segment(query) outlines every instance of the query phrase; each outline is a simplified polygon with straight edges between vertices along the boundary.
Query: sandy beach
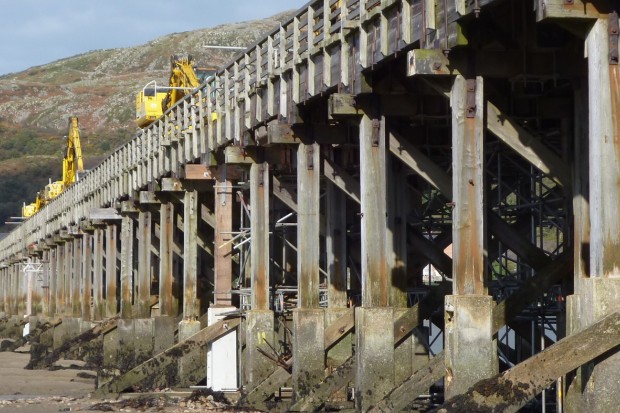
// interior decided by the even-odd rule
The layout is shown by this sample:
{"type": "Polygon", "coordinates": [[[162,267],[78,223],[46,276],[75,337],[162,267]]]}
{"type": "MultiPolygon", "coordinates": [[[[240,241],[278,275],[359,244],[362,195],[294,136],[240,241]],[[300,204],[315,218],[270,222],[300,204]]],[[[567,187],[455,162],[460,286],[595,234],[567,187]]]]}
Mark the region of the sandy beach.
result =
{"type": "Polygon", "coordinates": [[[29,361],[29,354],[25,352],[0,352],[0,413],[49,413],[77,411],[161,412],[180,413],[199,411],[214,411],[225,412],[242,411],[218,401],[219,397],[198,392],[184,393],[163,392],[141,396],[137,395],[128,395],[116,400],[112,399],[106,400],[92,399],[88,396],[95,388],[95,372],[81,369],[82,361],[63,360],[58,362],[54,370],[27,370],[23,368],[29,361]]]}

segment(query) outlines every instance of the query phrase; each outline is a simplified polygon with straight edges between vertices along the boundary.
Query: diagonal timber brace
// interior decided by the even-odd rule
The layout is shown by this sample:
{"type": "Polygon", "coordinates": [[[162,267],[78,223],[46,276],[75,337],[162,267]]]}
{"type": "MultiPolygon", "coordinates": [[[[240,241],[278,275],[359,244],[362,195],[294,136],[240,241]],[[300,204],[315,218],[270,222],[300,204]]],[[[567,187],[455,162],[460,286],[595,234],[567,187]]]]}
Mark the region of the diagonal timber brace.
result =
{"type": "Polygon", "coordinates": [[[150,388],[152,383],[156,380],[172,366],[176,370],[176,362],[180,356],[185,355],[203,347],[212,342],[225,335],[240,324],[240,318],[221,320],[203,329],[186,339],[181,341],[170,348],[147,360],[124,374],[113,379],[97,389],[93,394],[94,397],[104,397],[111,393],[119,393],[130,387],[137,386],[143,388],[150,388]]]}
{"type": "Polygon", "coordinates": [[[64,356],[74,352],[91,341],[116,328],[118,322],[118,318],[111,318],[99,324],[71,339],[65,342],[58,348],[44,358],[36,361],[33,357],[26,367],[28,369],[42,369],[50,366],[64,356]]]}
{"type": "Polygon", "coordinates": [[[512,368],[492,378],[484,380],[478,383],[466,393],[453,398],[445,402],[437,411],[444,413],[462,411],[488,412],[499,411],[509,413],[517,411],[530,400],[560,377],[613,349],[620,345],[620,312],[615,312],[582,331],[562,339],[555,344],[512,368]]]}

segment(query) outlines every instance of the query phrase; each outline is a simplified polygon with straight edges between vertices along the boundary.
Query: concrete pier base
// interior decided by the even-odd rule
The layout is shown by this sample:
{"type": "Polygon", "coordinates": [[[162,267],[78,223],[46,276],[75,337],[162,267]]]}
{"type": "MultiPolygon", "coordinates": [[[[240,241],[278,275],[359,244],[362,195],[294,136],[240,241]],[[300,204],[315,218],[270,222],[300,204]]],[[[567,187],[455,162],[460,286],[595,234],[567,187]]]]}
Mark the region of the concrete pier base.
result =
{"type": "MultiPolygon", "coordinates": [[[[601,412],[616,411],[620,402],[620,395],[617,391],[620,387],[620,376],[618,372],[620,368],[620,351],[610,354],[601,360],[590,363],[582,367],[583,393],[583,411],[601,412]]],[[[587,298],[587,304],[582,302],[581,307],[581,313],[586,326],[590,325],[617,310],[620,302],[620,279],[616,278],[591,277],[582,281],[584,294],[587,298]]]]}
{"type": "Polygon", "coordinates": [[[135,365],[139,365],[150,358],[154,355],[154,336],[155,332],[154,327],[154,319],[148,318],[146,319],[138,319],[134,320],[134,334],[135,356],[135,365]]]}
{"type": "MultiPolygon", "coordinates": [[[[422,339],[425,327],[416,328],[413,333],[401,341],[394,349],[394,358],[395,386],[400,385],[414,373],[429,362],[429,356],[422,339]]],[[[394,308],[394,322],[408,310],[401,308],[394,308]]]]}
{"type": "MultiPolygon", "coordinates": [[[[566,377],[566,394],[564,407],[565,413],[579,413],[584,411],[582,393],[583,395],[583,382],[582,375],[584,369],[580,367],[575,373],[566,377]]],[[[566,303],[567,336],[574,334],[581,330],[584,322],[581,316],[581,296],[578,294],[567,296],[566,303]]]]}
{"type": "MultiPolygon", "coordinates": [[[[79,358],[84,361],[89,368],[97,370],[103,367],[103,336],[98,335],[84,341],[80,346],[79,353],[79,358]]],[[[80,326],[80,333],[83,334],[92,330],[95,325],[89,321],[83,321],[82,319],[80,326]]]]}
{"type": "Polygon", "coordinates": [[[465,393],[469,388],[480,380],[494,376],[498,371],[498,365],[496,344],[493,339],[492,317],[494,304],[492,297],[487,295],[451,295],[445,297],[446,316],[445,321],[445,355],[446,359],[445,394],[446,399],[465,393]]]}
{"type": "Polygon", "coordinates": [[[166,316],[158,316],[153,319],[154,325],[154,339],[153,344],[154,346],[153,353],[158,354],[166,350],[175,344],[175,334],[178,324],[176,320],[172,317],[166,316]]]}
{"type": "Polygon", "coordinates": [[[116,367],[123,373],[133,368],[136,364],[136,349],[135,320],[131,319],[119,319],[117,327],[118,340],[117,359],[117,363],[116,367]]]}
{"type": "Polygon", "coordinates": [[[63,317],[63,322],[54,329],[53,342],[53,346],[54,350],[58,349],[66,342],[78,336],[81,332],[81,318],[63,317]]]}
{"type": "Polygon", "coordinates": [[[118,324],[116,328],[109,331],[103,335],[103,353],[102,368],[97,371],[97,379],[98,387],[110,381],[114,377],[120,374],[118,359],[119,349],[119,339],[118,324]]]}
{"type": "Polygon", "coordinates": [[[270,353],[268,343],[274,346],[274,315],[273,311],[267,310],[251,310],[246,313],[246,332],[245,377],[247,390],[251,390],[268,377],[275,369],[275,365],[258,351],[258,347],[270,353]]]}
{"type": "Polygon", "coordinates": [[[325,378],[325,354],[324,343],[325,319],[324,310],[320,309],[293,309],[293,369],[292,373],[293,385],[293,400],[296,401],[309,395],[310,391],[325,378]]]}
{"type": "Polygon", "coordinates": [[[382,400],[385,395],[393,389],[394,385],[394,330],[393,326],[394,312],[390,307],[359,307],[355,309],[356,331],[363,331],[363,334],[356,334],[356,359],[357,365],[355,391],[355,403],[357,411],[366,411],[373,405],[382,400]]]}
{"type": "MultiPolygon", "coordinates": [[[[209,345],[207,353],[207,384],[213,391],[234,390],[239,388],[238,377],[237,348],[237,335],[236,330],[234,330],[209,345]]],[[[208,326],[224,318],[221,314],[236,310],[236,307],[213,307],[208,309],[208,326]]]]}
{"type": "MultiPolygon", "coordinates": [[[[327,351],[327,357],[326,364],[328,372],[330,373],[352,356],[353,334],[349,333],[343,337],[327,351]]],[[[325,322],[325,326],[326,328],[336,320],[340,318],[350,311],[352,309],[344,308],[324,308],[325,322]]]]}
{"type": "Polygon", "coordinates": [[[4,338],[15,339],[21,337],[22,331],[23,325],[22,327],[22,322],[23,318],[20,316],[11,316],[6,322],[3,329],[0,332],[0,338],[4,338]]]}
{"type": "MultiPolygon", "coordinates": [[[[179,356],[178,361],[179,386],[184,387],[188,387],[196,384],[206,376],[206,348],[203,350],[193,351],[179,356]]],[[[195,334],[201,330],[200,322],[196,320],[182,320],[178,326],[178,332],[179,342],[188,338],[195,334]]]]}

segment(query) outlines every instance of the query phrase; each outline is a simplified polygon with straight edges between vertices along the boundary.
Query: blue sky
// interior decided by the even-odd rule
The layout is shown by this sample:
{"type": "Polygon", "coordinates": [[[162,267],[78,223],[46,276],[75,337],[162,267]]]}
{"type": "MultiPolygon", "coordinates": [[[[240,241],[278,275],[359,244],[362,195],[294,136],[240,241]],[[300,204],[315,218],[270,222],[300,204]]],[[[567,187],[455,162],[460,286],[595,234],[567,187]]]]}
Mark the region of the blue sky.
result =
{"type": "Polygon", "coordinates": [[[28,68],[93,50],[125,47],[139,45],[166,34],[216,26],[224,23],[237,22],[267,17],[286,10],[298,8],[306,4],[308,0],[231,0],[227,1],[201,0],[46,0],[0,0],[3,18],[0,27],[0,75],[24,70],[28,68]]]}

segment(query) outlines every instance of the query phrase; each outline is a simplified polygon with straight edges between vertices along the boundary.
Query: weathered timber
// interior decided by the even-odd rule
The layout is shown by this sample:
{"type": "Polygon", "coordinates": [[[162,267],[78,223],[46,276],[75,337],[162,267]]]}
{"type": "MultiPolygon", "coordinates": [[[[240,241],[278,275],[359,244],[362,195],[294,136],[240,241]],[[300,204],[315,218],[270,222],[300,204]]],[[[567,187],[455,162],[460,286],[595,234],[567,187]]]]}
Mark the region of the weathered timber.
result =
{"type": "MultiPolygon", "coordinates": [[[[407,76],[425,76],[430,77],[437,76],[441,77],[461,75],[467,75],[470,69],[472,61],[475,62],[476,74],[483,77],[504,77],[508,78],[521,75],[523,70],[519,65],[524,58],[523,51],[479,51],[473,55],[466,50],[453,49],[447,57],[442,49],[413,49],[408,52],[407,71],[407,76]]],[[[559,55],[548,51],[540,51],[536,52],[527,52],[525,57],[531,64],[528,68],[528,72],[532,75],[554,75],[571,77],[578,76],[582,71],[583,66],[577,63],[579,58],[578,54],[568,53],[559,55]]]]}
{"type": "Polygon", "coordinates": [[[319,213],[320,207],[320,148],[318,144],[307,145],[301,144],[298,148],[298,154],[297,185],[298,189],[297,198],[297,240],[298,308],[319,308],[319,289],[320,277],[319,270],[320,260],[319,237],[320,217],[319,213]]]}
{"type": "MultiPolygon", "coordinates": [[[[449,175],[424,154],[405,140],[396,131],[390,131],[390,150],[415,172],[427,182],[436,188],[448,199],[452,199],[452,180],[449,175]]],[[[545,253],[503,221],[495,212],[490,211],[487,213],[488,225],[491,233],[534,268],[540,268],[548,263],[549,259],[545,253]]],[[[439,251],[434,251],[431,244],[424,242],[419,236],[413,238],[419,247],[426,245],[428,252],[434,254],[428,256],[433,258],[433,265],[439,266],[443,262],[443,267],[447,267],[445,257],[440,256],[439,251]]]]}
{"type": "Polygon", "coordinates": [[[467,79],[460,75],[455,78],[451,93],[452,121],[452,168],[453,202],[457,205],[452,214],[453,252],[452,266],[453,294],[445,297],[445,324],[444,331],[446,374],[444,390],[447,397],[461,393],[481,379],[493,376],[497,371],[497,352],[492,333],[492,318],[493,298],[488,295],[486,231],[484,181],[484,82],[482,77],[467,79]]]}
{"type": "Polygon", "coordinates": [[[535,4],[537,21],[548,19],[595,19],[606,16],[610,11],[605,2],[598,1],[576,0],[536,0],[535,4]]]}
{"type": "Polygon", "coordinates": [[[530,278],[514,293],[505,300],[497,304],[493,312],[493,330],[496,332],[530,303],[535,300],[544,292],[548,291],[552,285],[559,282],[565,277],[572,273],[572,256],[567,252],[562,255],[539,270],[535,276],[530,278]]]}
{"type": "MultiPolygon", "coordinates": [[[[394,322],[394,345],[396,346],[418,326],[422,321],[430,316],[434,310],[443,303],[443,298],[451,289],[451,284],[445,283],[434,289],[417,304],[410,308],[394,322]]],[[[312,390],[309,395],[297,401],[291,409],[300,409],[297,411],[315,411],[321,408],[333,393],[340,389],[347,383],[355,380],[355,366],[353,357],[344,364],[339,367],[322,382],[312,390]]],[[[328,346],[327,337],[333,337],[327,331],[335,328],[349,322],[347,319],[352,316],[346,315],[343,316],[327,328],[325,336],[326,340],[325,347],[327,350],[328,346]]],[[[340,330],[341,334],[346,334],[347,330],[343,328],[340,330]]]]}
{"type": "Polygon", "coordinates": [[[59,318],[57,318],[52,320],[41,323],[32,331],[28,334],[17,339],[6,347],[0,347],[0,351],[14,351],[20,347],[31,341],[38,341],[39,336],[44,333],[50,329],[55,327],[63,321],[59,318]]]}
{"type": "Polygon", "coordinates": [[[567,188],[571,188],[571,173],[569,168],[563,160],[537,138],[528,132],[509,116],[505,114],[496,106],[492,102],[487,102],[486,121],[486,128],[512,149],[530,163],[553,179],[559,184],[567,188]]]}
{"type": "Polygon", "coordinates": [[[483,413],[500,411],[508,413],[516,412],[530,400],[560,377],[620,345],[620,312],[615,312],[585,329],[561,340],[555,344],[504,372],[492,378],[479,382],[464,394],[453,398],[445,402],[437,411],[441,413],[474,411],[483,413]]]}
{"type": "MultiPolygon", "coordinates": [[[[530,303],[538,297],[534,292],[547,291],[549,287],[571,271],[571,263],[570,256],[565,256],[558,259],[539,271],[537,275],[527,280],[521,288],[506,300],[499,303],[493,308],[493,318],[492,330],[495,335],[500,328],[509,322],[530,303]]],[[[426,375],[417,375],[425,370],[429,372],[428,381],[436,377],[438,381],[445,372],[445,355],[442,351],[434,357],[425,367],[421,368],[413,375],[411,380],[407,380],[396,388],[381,401],[373,407],[376,412],[385,411],[398,411],[403,409],[409,404],[422,392],[418,393],[417,380],[427,380],[426,375]]],[[[426,391],[427,386],[421,388],[426,391]]],[[[462,410],[465,412],[470,410],[462,410]]]]}
{"type": "Polygon", "coordinates": [[[407,309],[394,323],[394,341],[396,345],[407,336],[425,319],[429,318],[433,311],[442,305],[445,296],[450,292],[452,287],[450,283],[442,283],[434,288],[417,304],[407,309]]]}
{"type": "Polygon", "coordinates": [[[68,340],[44,358],[36,360],[32,358],[26,368],[29,369],[43,369],[50,366],[61,358],[68,354],[77,353],[77,351],[80,347],[102,335],[116,328],[118,322],[118,318],[112,318],[96,325],[90,329],[68,340]]]}
{"type": "Polygon", "coordinates": [[[310,390],[310,394],[293,404],[288,410],[294,412],[298,411],[303,412],[320,410],[328,400],[330,396],[350,382],[354,380],[356,368],[355,357],[350,357],[322,382],[316,387],[310,390]]]}
{"type": "Polygon", "coordinates": [[[265,163],[261,164],[252,164],[250,172],[250,201],[252,206],[251,223],[251,260],[252,264],[251,269],[252,303],[253,309],[262,310],[267,310],[269,306],[269,229],[269,164],[265,163]]]}
{"type": "Polygon", "coordinates": [[[203,329],[186,339],[181,341],[165,351],[153,357],[120,376],[115,378],[97,389],[93,394],[94,397],[105,397],[112,393],[119,393],[130,387],[138,386],[143,389],[151,389],[153,383],[160,379],[162,374],[166,374],[166,370],[168,366],[173,365],[180,356],[189,354],[204,347],[209,343],[218,339],[240,324],[240,319],[236,318],[219,321],[203,329]]]}
{"type": "Polygon", "coordinates": [[[330,160],[325,159],[323,162],[324,176],[331,181],[354,201],[359,204],[361,203],[360,188],[359,182],[358,182],[346,171],[330,160]]]}
{"type": "Polygon", "coordinates": [[[326,351],[335,344],[343,337],[353,329],[355,324],[354,312],[352,308],[347,308],[345,314],[337,319],[333,322],[325,329],[324,336],[324,347],[326,351]]]}
{"type": "Polygon", "coordinates": [[[289,381],[291,377],[291,372],[283,367],[278,366],[275,371],[270,374],[265,380],[255,387],[249,392],[241,397],[238,403],[239,406],[251,406],[254,408],[262,410],[269,410],[270,405],[269,400],[273,397],[275,392],[289,381]]]}
{"type": "Polygon", "coordinates": [[[426,393],[429,387],[441,379],[445,372],[445,358],[443,352],[430,359],[428,363],[418,370],[404,382],[393,390],[382,400],[368,410],[369,413],[392,412],[403,411],[418,395],[426,393]]]}
{"type": "Polygon", "coordinates": [[[273,195],[283,203],[296,212],[297,210],[297,194],[295,188],[290,188],[282,184],[276,176],[272,177],[273,191],[273,195]]]}

